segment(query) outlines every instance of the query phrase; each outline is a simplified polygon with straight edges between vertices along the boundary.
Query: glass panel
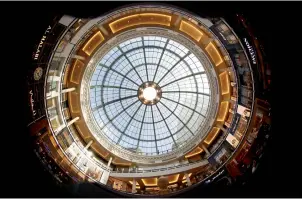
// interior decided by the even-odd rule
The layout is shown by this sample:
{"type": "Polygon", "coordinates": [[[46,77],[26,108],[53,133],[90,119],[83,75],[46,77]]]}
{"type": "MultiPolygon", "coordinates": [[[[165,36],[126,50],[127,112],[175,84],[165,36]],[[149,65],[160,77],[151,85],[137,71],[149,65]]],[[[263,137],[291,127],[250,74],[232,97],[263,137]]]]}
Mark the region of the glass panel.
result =
{"type": "Polygon", "coordinates": [[[90,85],[91,90],[90,94],[91,106],[95,119],[103,132],[113,144],[117,144],[134,153],[138,153],[146,155],[154,155],[166,153],[175,149],[194,139],[194,137],[201,129],[207,115],[210,104],[210,92],[209,82],[203,66],[196,56],[185,47],[179,43],[163,37],[147,36],[130,39],[120,44],[108,52],[100,61],[91,79],[90,85]],[[154,105],[146,105],[141,102],[137,95],[139,86],[146,81],[153,81],[158,84],[162,91],[162,96],[159,102],[154,105]]]}

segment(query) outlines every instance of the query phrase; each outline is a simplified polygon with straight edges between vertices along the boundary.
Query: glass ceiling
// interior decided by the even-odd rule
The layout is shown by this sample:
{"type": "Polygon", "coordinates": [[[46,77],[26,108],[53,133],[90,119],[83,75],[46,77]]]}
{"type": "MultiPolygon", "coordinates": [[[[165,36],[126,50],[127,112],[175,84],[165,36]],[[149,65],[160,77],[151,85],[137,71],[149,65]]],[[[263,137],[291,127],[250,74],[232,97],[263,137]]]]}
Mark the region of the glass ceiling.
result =
{"type": "Polygon", "coordinates": [[[113,144],[119,145],[126,149],[135,153],[152,156],[153,155],[167,153],[191,141],[201,128],[208,114],[208,110],[210,105],[210,90],[207,76],[201,63],[194,54],[182,45],[170,39],[156,36],[144,36],[128,40],[111,49],[99,62],[91,80],[90,87],[90,101],[93,114],[98,124],[103,132],[113,144]],[[159,85],[162,91],[162,96],[159,102],[154,105],[146,105],[141,102],[138,97],[138,87],[148,81],[152,81],[159,85]]]}

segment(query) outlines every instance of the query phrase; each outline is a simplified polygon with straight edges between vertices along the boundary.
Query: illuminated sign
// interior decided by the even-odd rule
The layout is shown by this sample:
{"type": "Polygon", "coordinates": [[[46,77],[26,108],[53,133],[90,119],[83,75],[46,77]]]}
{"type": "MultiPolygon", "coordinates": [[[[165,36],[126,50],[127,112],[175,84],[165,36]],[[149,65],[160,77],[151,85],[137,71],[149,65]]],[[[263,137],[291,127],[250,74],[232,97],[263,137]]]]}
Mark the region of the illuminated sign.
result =
{"type": "Polygon", "coordinates": [[[37,49],[34,55],[34,60],[37,60],[39,57],[41,51],[41,47],[42,48],[45,41],[47,37],[47,35],[50,31],[51,30],[51,26],[49,26],[42,37],[39,44],[37,49]]]}
{"type": "Polygon", "coordinates": [[[249,43],[245,37],[244,40],[244,41],[247,47],[249,52],[252,59],[252,63],[255,64],[256,64],[256,55],[253,48],[249,43]]]}
{"type": "Polygon", "coordinates": [[[31,110],[33,114],[34,117],[36,115],[36,111],[34,110],[34,106],[33,93],[31,89],[29,93],[30,97],[30,102],[31,110]]]}
{"type": "Polygon", "coordinates": [[[236,148],[238,146],[239,142],[236,138],[237,137],[235,137],[231,134],[229,133],[226,139],[226,140],[232,147],[236,148]]]}

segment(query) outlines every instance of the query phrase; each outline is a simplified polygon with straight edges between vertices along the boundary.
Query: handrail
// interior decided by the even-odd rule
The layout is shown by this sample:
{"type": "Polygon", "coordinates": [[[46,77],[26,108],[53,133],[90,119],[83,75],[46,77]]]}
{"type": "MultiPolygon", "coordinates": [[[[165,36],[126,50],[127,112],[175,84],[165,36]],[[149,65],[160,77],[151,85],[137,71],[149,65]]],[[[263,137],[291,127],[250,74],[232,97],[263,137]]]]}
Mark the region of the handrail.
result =
{"type": "Polygon", "coordinates": [[[141,168],[137,169],[129,169],[128,171],[124,172],[124,170],[114,170],[110,172],[113,173],[143,173],[154,172],[170,170],[178,168],[180,168],[193,165],[197,164],[201,162],[206,161],[206,159],[201,159],[203,160],[195,161],[197,162],[188,163],[177,165],[170,167],[172,166],[167,167],[163,167],[154,169],[145,169],[141,168]]]}

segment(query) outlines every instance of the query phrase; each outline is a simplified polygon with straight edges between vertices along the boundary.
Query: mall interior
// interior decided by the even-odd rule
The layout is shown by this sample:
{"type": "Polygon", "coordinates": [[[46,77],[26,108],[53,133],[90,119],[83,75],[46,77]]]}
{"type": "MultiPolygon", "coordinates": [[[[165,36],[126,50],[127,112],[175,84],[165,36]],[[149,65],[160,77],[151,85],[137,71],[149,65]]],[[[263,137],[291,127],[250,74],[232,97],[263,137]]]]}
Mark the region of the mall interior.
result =
{"type": "Polygon", "coordinates": [[[74,193],[79,191],[76,185],[87,182],[96,189],[102,189],[113,195],[120,197],[177,197],[194,189],[205,189],[211,184],[222,184],[230,187],[248,181],[258,168],[271,135],[271,104],[268,98],[271,86],[271,67],[267,59],[264,47],[243,15],[235,13],[231,21],[222,17],[205,17],[173,5],[145,3],[120,7],[92,18],[81,18],[69,15],[56,16],[41,35],[32,54],[32,64],[29,68],[27,78],[28,112],[30,120],[27,125],[36,157],[47,172],[58,185],[72,185],[74,193]]]}

